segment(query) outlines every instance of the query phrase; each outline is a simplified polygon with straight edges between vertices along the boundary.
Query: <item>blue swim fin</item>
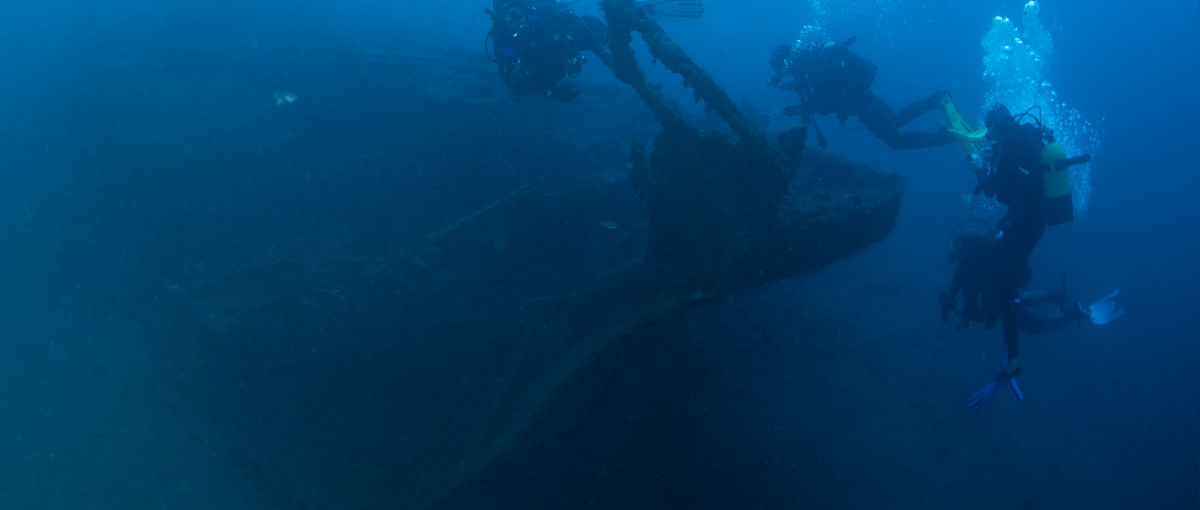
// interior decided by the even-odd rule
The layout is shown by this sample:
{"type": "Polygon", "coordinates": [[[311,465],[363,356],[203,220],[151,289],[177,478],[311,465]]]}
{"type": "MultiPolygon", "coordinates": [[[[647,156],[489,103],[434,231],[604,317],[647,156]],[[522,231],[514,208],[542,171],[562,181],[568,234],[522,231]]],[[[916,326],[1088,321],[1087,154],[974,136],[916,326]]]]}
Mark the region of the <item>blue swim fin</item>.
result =
{"type": "Polygon", "coordinates": [[[966,407],[968,411],[972,410],[990,400],[995,393],[998,382],[998,376],[993,376],[981,387],[968,397],[966,407]]]}
{"type": "MultiPolygon", "coordinates": [[[[1005,383],[1008,387],[1013,398],[1019,401],[1025,399],[1023,391],[1015,375],[1008,373],[1004,368],[1001,371],[994,375],[982,386],[968,397],[966,405],[966,409],[969,411],[974,409],[989,401],[994,395],[998,387],[1001,383],[1005,383]]],[[[1004,367],[1007,368],[1008,364],[1008,359],[1006,354],[1004,360],[1004,367]]]]}
{"type": "Polygon", "coordinates": [[[1092,323],[1098,325],[1102,325],[1110,323],[1123,315],[1125,310],[1116,300],[1119,294],[1119,288],[1108,295],[1092,304],[1088,308],[1088,316],[1092,323]]]}
{"type": "Polygon", "coordinates": [[[1014,399],[1019,401],[1024,399],[1024,395],[1022,390],[1016,377],[1010,377],[1008,380],[1008,385],[1011,393],[1014,399]]]}

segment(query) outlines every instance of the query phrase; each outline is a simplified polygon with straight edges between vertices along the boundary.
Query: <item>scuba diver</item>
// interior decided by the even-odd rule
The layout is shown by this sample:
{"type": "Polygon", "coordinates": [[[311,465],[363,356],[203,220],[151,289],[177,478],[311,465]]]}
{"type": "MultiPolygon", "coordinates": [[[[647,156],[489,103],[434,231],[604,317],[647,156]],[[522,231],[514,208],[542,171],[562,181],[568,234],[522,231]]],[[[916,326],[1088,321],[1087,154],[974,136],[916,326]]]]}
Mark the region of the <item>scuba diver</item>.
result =
{"type": "Polygon", "coordinates": [[[946,91],[938,91],[929,97],[910,104],[897,113],[870,90],[879,67],[848,49],[857,39],[852,37],[843,43],[830,42],[823,44],[798,42],[793,45],[780,45],[773,52],[770,63],[775,73],[767,84],[786,90],[793,90],[799,95],[801,102],[784,108],[776,114],[799,116],[805,125],[814,125],[821,148],[828,146],[823,134],[813,121],[813,115],[836,115],[843,127],[848,116],[855,116],[877,137],[894,150],[915,149],[949,144],[957,141],[957,137],[947,129],[941,128],[936,132],[902,132],[898,130],[923,113],[939,108],[946,91]]]}
{"type": "Polygon", "coordinates": [[[1019,290],[1029,283],[1031,271],[1027,263],[1023,269],[1015,296],[1011,301],[1002,304],[987,301],[987,296],[997,293],[997,289],[989,288],[997,282],[987,276],[995,262],[1000,242],[988,226],[988,234],[971,232],[960,234],[956,233],[965,225],[983,220],[969,220],[955,228],[951,235],[947,260],[956,265],[949,290],[939,294],[942,321],[948,321],[952,314],[961,317],[955,330],[968,328],[972,322],[982,322],[992,326],[997,315],[1004,317],[1006,348],[1004,359],[1005,367],[968,398],[967,405],[968,411],[991,399],[999,383],[1007,383],[1015,398],[1022,399],[1023,395],[1016,378],[1021,369],[1012,346],[1019,332],[1038,333],[1056,330],[1064,325],[1086,319],[1097,325],[1104,325],[1122,316],[1125,310],[1117,302],[1119,289],[1088,306],[1078,302],[1068,307],[1065,280],[1059,291],[1019,290]],[[1056,311],[1048,313],[1039,312],[1038,308],[1046,305],[1056,305],[1056,311]],[[1003,310],[988,309],[992,306],[1002,306],[1003,310]],[[958,307],[961,294],[962,307],[958,307]]]}
{"type": "MultiPolygon", "coordinates": [[[[1056,330],[1067,324],[1078,323],[1084,319],[1096,325],[1104,325],[1124,315],[1124,308],[1115,300],[1119,295],[1119,288],[1088,306],[1078,302],[1069,306],[1065,306],[1067,292],[1063,289],[1058,291],[1042,291],[1038,290],[1022,291],[1010,306],[1016,316],[1017,327],[1020,331],[1028,333],[1042,333],[1056,330]],[[1037,311],[1037,306],[1056,305],[1056,311],[1046,313],[1037,311]]],[[[1011,359],[1006,351],[1003,360],[1005,368],[990,378],[977,390],[967,398],[966,409],[971,410],[989,401],[999,385],[1006,384],[1016,401],[1023,399],[1024,395],[1017,379],[1017,373],[1007,371],[1011,359]]]]}
{"type": "MultiPolygon", "coordinates": [[[[972,322],[984,323],[989,319],[981,299],[987,283],[986,272],[996,244],[991,236],[975,233],[953,234],[947,261],[956,265],[949,289],[938,294],[942,321],[948,321],[952,314],[961,318],[956,330],[969,328],[972,322]],[[959,307],[960,295],[963,306],[959,307]]],[[[1011,304],[1016,309],[1018,330],[1027,333],[1039,333],[1052,331],[1070,322],[1086,318],[1098,324],[1107,324],[1124,313],[1122,308],[1100,306],[1117,298],[1117,291],[1087,307],[1081,302],[1068,306],[1065,279],[1059,291],[1022,290],[1011,304]],[[1036,307],[1055,303],[1058,307],[1058,312],[1047,314],[1036,313],[1036,307]]],[[[1031,271],[1027,265],[1022,281],[1022,287],[1028,283],[1031,271]]]]}
{"type": "Polygon", "coordinates": [[[484,11],[492,17],[492,27],[488,34],[493,52],[488,54],[498,65],[501,78],[517,96],[531,96],[544,97],[564,102],[573,101],[581,92],[573,84],[561,83],[565,77],[579,75],[586,61],[583,51],[591,51],[605,63],[609,59],[605,45],[607,29],[600,19],[590,16],[578,16],[571,12],[566,4],[561,4],[555,0],[494,0],[493,8],[484,11]]]}
{"type": "MultiPolygon", "coordinates": [[[[494,0],[492,8],[484,10],[492,19],[492,25],[485,40],[485,51],[490,59],[497,63],[502,80],[518,96],[544,97],[564,102],[572,102],[581,92],[575,85],[563,82],[565,78],[577,76],[587,61],[584,52],[591,52],[607,66],[611,66],[611,57],[606,49],[608,30],[603,20],[593,16],[578,16],[568,8],[578,0],[563,2],[555,0],[494,0]]],[[[647,15],[671,19],[688,19],[703,16],[702,0],[641,0],[636,3],[647,15]]]]}
{"type": "Polygon", "coordinates": [[[986,137],[995,143],[983,150],[979,164],[972,167],[979,180],[977,191],[1007,207],[1007,212],[1000,220],[984,280],[981,298],[987,326],[991,329],[998,319],[1001,323],[1009,361],[1004,370],[1010,378],[1022,370],[1019,355],[1019,329],[1017,313],[1010,304],[1018,297],[1018,292],[1029,280],[1029,258],[1043,235],[1048,224],[1057,225],[1073,220],[1068,167],[1090,161],[1090,154],[1068,159],[1061,145],[1057,144],[1052,133],[1031,110],[1015,116],[1001,103],[990,108],[986,117],[986,137]],[[1030,118],[1035,122],[1021,122],[1030,118]]]}
{"type": "MultiPolygon", "coordinates": [[[[950,264],[956,264],[949,290],[939,294],[939,301],[941,305],[941,321],[948,321],[952,313],[959,315],[962,319],[955,330],[967,328],[972,321],[983,322],[987,319],[983,307],[983,292],[987,267],[994,243],[991,235],[972,233],[957,234],[958,229],[977,220],[969,220],[959,225],[951,234],[947,259],[950,264]],[[962,308],[958,309],[958,302],[961,294],[962,308]]],[[[977,221],[985,224],[982,219],[977,221]]]]}

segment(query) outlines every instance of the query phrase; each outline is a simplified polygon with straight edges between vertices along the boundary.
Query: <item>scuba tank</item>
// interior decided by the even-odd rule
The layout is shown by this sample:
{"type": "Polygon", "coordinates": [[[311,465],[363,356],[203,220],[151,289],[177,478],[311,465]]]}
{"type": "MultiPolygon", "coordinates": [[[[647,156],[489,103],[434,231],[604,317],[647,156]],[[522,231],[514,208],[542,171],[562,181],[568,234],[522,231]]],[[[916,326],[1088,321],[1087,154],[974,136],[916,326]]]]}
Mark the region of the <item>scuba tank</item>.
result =
{"type": "Polygon", "coordinates": [[[1048,225],[1055,226],[1073,221],[1073,202],[1072,198],[1069,167],[1058,163],[1067,159],[1065,148],[1057,142],[1053,142],[1045,146],[1041,154],[1040,160],[1044,168],[1042,176],[1043,180],[1044,202],[1048,225]]]}
{"type": "Polygon", "coordinates": [[[841,43],[828,43],[824,48],[834,67],[840,70],[844,80],[844,85],[854,87],[869,88],[873,82],[880,67],[848,49],[857,39],[855,35],[841,43]]]}
{"type": "Polygon", "coordinates": [[[1041,156],[1041,162],[1045,167],[1043,171],[1043,194],[1048,226],[1056,226],[1073,221],[1073,201],[1069,167],[1076,165],[1091,162],[1091,154],[1086,154],[1070,158],[1066,157],[1065,148],[1056,142],[1052,142],[1043,149],[1041,156]]]}
{"type": "Polygon", "coordinates": [[[1064,147],[1056,141],[1052,131],[1043,126],[1040,116],[1036,116],[1031,113],[1036,109],[1040,115],[1041,111],[1040,106],[1035,106],[1013,118],[1018,121],[1025,116],[1033,118],[1047,143],[1040,155],[1040,163],[1042,164],[1043,200],[1048,226],[1056,226],[1071,222],[1074,220],[1072,192],[1069,170],[1071,166],[1090,162],[1091,158],[1090,154],[1068,158],[1064,147]]]}

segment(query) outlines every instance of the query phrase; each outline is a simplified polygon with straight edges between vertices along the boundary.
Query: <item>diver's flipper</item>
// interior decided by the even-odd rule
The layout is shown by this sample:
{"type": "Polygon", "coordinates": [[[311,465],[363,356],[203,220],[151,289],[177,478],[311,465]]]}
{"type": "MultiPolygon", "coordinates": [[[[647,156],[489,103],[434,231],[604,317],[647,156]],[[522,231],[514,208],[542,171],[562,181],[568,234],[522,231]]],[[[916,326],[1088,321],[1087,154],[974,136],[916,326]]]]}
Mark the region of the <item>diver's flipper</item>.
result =
{"type": "Polygon", "coordinates": [[[986,127],[970,132],[965,132],[954,129],[948,129],[949,132],[955,137],[958,142],[966,144],[973,143],[983,143],[986,139],[988,131],[986,127]]]}
{"type": "Polygon", "coordinates": [[[998,382],[998,376],[993,376],[981,387],[968,397],[966,405],[967,411],[972,410],[990,400],[995,393],[998,382]]]}
{"type": "Polygon", "coordinates": [[[966,407],[968,411],[972,410],[989,401],[995,394],[999,385],[1005,383],[1008,387],[1014,399],[1019,401],[1025,398],[1023,391],[1016,377],[1011,375],[1004,371],[993,376],[981,387],[968,397],[966,407]]]}
{"type": "Polygon", "coordinates": [[[660,19],[675,20],[694,19],[702,17],[704,13],[704,6],[702,0],[638,0],[637,5],[641,7],[645,13],[649,16],[660,19]]]}
{"type": "Polygon", "coordinates": [[[1112,322],[1124,314],[1124,308],[1116,302],[1116,298],[1119,294],[1119,288],[1108,295],[1089,306],[1088,310],[1090,319],[1093,324],[1102,325],[1112,322]]]}
{"type": "Polygon", "coordinates": [[[1022,390],[1016,377],[1008,378],[1008,386],[1012,395],[1014,399],[1019,401],[1024,399],[1024,395],[1022,390]]]}
{"type": "Polygon", "coordinates": [[[949,94],[941,94],[940,104],[949,125],[949,129],[957,137],[960,144],[968,155],[980,154],[986,143],[986,128],[977,131],[951,101],[949,94]],[[973,137],[983,131],[979,138],[973,137]],[[967,138],[958,137],[961,133],[967,138]]]}
{"type": "Polygon", "coordinates": [[[968,411],[972,410],[989,401],[994,395],[998,386],[1002,383],[1007,385],[1014,399],[1019,401],[1025,398],[1023,391],[1016,377],[1021,372],[1020,367],[1016,371],[1010,373],[1007,369],[1009,362],[1007,352],[1004,357],[1004,369],[994,375],[981,387],[968,397],[966,407],[968,411]]]}

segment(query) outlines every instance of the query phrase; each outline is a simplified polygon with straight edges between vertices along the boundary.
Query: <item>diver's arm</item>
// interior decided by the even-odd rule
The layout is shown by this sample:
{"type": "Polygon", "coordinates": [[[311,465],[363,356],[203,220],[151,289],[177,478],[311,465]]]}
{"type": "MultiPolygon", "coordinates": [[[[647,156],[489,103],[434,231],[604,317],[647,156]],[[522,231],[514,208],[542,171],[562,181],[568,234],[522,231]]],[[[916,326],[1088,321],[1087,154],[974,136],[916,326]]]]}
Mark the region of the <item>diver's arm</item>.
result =
{"type": "Polygon", "coordinates": [[[1019,171],[1018,165],[1012,164],[1011,158],[1007,157],[1006,150],[998,144],[994,144],[992,148],[993,155],[990,160],[986,165],[983,174],[978,174],[980,181],[976,186],[986,197],[993,198],[998,194],[1002,178],[1012,172],[1019,171]]]}

